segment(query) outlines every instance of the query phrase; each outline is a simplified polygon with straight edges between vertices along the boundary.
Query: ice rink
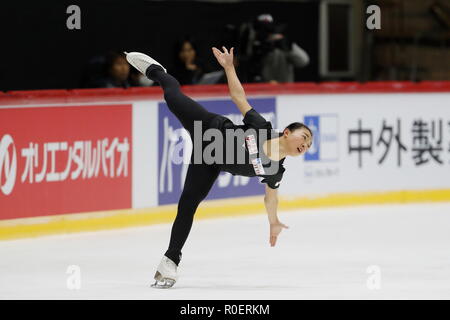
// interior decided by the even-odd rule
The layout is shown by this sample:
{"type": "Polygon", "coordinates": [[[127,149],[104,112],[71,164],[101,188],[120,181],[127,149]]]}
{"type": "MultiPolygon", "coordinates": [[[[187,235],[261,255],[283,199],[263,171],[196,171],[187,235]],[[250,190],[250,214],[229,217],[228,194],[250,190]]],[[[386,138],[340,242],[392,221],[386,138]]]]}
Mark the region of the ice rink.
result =
{"type": "Polygon", "coordinates": [[[163,225],[98,232],[0,242],[0,299],[256,299],[450,299],[450,203],[431,204],[386,205],[319,209],[304,209],[296,211],[279,212],[280,220],[290,227],[281,234],[276,247],[269,247],[269,226],[265,215],[195,221],[191,234],[183,252],[183,259],[180,265],[180,279],[171,290],[149,288],[156,267],[168,243],[171,225],[163,225]],[[70,274],[66,273],[70,265],[80,266],[80,290],[69,290],[67,284],[70,274]],[[379,283],[379,289],[368,286],[368,278],[370,283],[379,283]]]}

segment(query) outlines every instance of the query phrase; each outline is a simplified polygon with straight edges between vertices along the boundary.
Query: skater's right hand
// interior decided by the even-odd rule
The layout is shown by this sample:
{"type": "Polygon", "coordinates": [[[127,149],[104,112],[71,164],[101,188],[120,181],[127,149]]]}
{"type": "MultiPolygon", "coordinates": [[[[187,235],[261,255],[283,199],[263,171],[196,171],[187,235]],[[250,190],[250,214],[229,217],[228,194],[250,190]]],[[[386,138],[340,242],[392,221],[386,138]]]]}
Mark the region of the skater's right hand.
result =
{"type": "Polygon", "coordinates": [[[230,50],[230,52],[228,52],[227,48],[223,47],[223,52],[218,49],[212,46],[212,50],[214,55],[219,63],[223,68],[234,67],[233,60],[233,56],[234,50],[233,46],[230,50]]]}
{"type": "Polygon", "coordinates": [[[271,223],[270,226],[270,243],[271,247],[274,247],[276,243],[278,235],[280,234],[283,229],[283,228],[288,229],[289,227],[280,222],[276,222],[278,223],[271,223]]]}

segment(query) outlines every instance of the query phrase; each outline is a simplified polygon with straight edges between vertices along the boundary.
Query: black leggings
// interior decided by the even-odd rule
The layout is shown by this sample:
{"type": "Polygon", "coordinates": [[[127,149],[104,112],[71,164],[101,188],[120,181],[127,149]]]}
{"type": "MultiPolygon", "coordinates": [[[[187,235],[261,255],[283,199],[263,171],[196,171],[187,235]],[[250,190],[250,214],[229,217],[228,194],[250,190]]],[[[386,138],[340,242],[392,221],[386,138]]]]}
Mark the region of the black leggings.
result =
{"type": "MultiPolygon", "coordinates": [[[[178,203],[177,215],[172,227],[171,237],[168,250],[164,254],[178,265],[181,258],[181,251],[185,243],[191,229],[194,215],[199,204],[206,197],[218,176],[220,171],[216,165],[198,164],[194,164],[192,160],[189,165],[183,190],[178,203]]],[[[148,78],[159,83],[164,91],[164,98],[170,110],[178,119],[186,130],[190,133],[191,139],[193,139],[194,131],[194,121],[202,121],[202,125],[206,125],[219,115],[210,112],[205,109],[199,104],[181,92],[179,82],[172,76],[166,73],[158,65],[151,65],[147,70],[146,74],[148,78]]]]}

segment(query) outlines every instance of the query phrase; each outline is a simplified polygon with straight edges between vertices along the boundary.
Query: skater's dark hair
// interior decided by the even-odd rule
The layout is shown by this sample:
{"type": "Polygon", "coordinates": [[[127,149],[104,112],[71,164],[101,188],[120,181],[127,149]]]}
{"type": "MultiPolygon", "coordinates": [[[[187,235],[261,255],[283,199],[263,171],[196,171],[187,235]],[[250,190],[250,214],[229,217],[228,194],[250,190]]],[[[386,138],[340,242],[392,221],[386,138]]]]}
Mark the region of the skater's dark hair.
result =
{"type": "Polygon", "coordinates": [[[310,135],[311,135],[311,139],[313,138],[313,134],[310,128],[304,124],[299,122],[294,122],[290,124],[283,130],[289,129],[291,132],[296,130],[299,129],[304,128],[309,131],[310,135]]]}

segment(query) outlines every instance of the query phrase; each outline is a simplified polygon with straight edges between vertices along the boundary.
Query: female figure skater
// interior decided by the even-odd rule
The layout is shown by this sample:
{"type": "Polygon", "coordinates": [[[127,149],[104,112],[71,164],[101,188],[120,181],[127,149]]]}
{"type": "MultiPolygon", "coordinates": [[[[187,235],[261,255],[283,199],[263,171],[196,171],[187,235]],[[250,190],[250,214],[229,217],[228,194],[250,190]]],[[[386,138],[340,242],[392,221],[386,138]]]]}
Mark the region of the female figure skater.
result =
{"type": "Polygon", "coordinates": [[[169,246],[158,267],[154,277],[156,281],[153,287],[162,288],[171,288],[177,280],[177,268],[181,259],[181,252],[191,228],[195,212],[199,204],[207,195],[217,177],[222,170],[236,175],[249,176],[257,176],[263,178],[261,182],[266,184],[264,201],[270,225],[270,245],[275,246],[278,237],[283,228],[289,228],[279,221],[277,215],[277,207],[278,201],[277,190],[284,171],[283,163],[286,156],[299,156],[303,154],[310,148],[312,141],[312,131],[302,123],[295,122],[286,127],[282,133],[275,132],[270,122],[266,121],[258,112],[249,105],[243,88],[236,74],[233,62],[233,47],[229,51],[223,46],[223,52],[216,48],[212,48],[213,53],[220,65],[224,68],[227,78],[231,98],[237,106],[244,117],[243,121],[244,125],[236,125],[228,118],[208,111],[199,104],[181,92],[179,83],[175,78],[168,74],[162,65],[147,55],[137,52],[125,53],[128,62],[150,79],[159,83],[164,91],[164,97],[169,108],[189,133],[194,142],[194,134],[200,134],[196,125],[200,125],[202,131],[209,129],[219,130],[226,137],[222,140],[224,151],[223,155],[228,156],[234,152],[231,160],[213,162],[202,159],[198,160],[194,155],[202,154],[206,143],[201,143],[201,150],[196,150],[195,142],[185,181],[184,188],[178,203],[177,215],[172,228],[169,246]],[[237,140],[241,143],[227,144],[237,140]],[[230,144],[234,150],[229,149],[230,144]],[[228,135],[231,129],[232,135],[228,135]],[[243,158],[238,159],[242,154],[243,158]]]}

